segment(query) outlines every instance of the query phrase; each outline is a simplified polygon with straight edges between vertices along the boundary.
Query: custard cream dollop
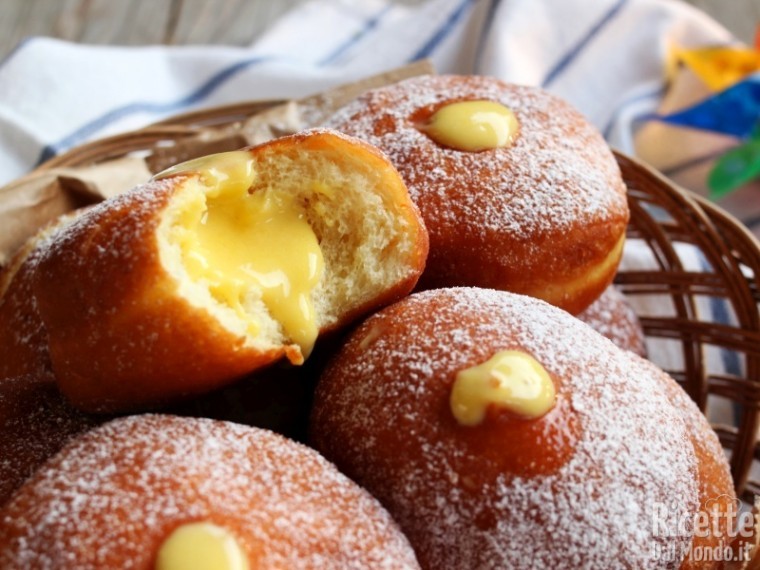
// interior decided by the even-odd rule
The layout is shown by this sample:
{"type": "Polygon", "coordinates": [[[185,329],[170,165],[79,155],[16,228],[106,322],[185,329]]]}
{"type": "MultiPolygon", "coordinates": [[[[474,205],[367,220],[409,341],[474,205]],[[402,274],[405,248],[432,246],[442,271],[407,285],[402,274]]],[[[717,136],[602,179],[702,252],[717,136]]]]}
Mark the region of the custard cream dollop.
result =
{"type": "Polygon", "coordinates": [[[429,122],[420,129],[440,145],[463,151],[474,152],[510,146],[514,142],[519,130],[519,123],[512,110],[500,103],[484,100],[453,102],[440,108],[431,117],[429,122]]]}
{"type": "Polygon", "coordinates": [[[501,408],[527,419],[534,419],[542,416],[552,409],[556,400],[556,391],[551,377],[542,365],[531,355],[517,350],[507,350],[498,352],[488,360],[480,364],[457,372],[450,396],[450,406],[453,415],[461,425],[474,426],[482,423],[490,406],[501,408]]]}
{"type": "Polygon", "coordinates": [[[195,522],[181,525],[172,532],[160,546],[155,565],[155,570],[185,570],[191,568],[197,570],[249,570],[249,566],[247,556],[234,536],[224,528],[208,522],[195,522]]]}
{"type": "Polygon", "coordinates": [[[319,281],[324,269],[324,262],[318,239],[306,218],[304,208],[292,195],[273,188],[265,188],[250,192],[256,178],[253,159],[245,150],[212,155],[181,164],[159,174],[156,179],[186,173],[199,173],[208,191],[186,207],[174,236],[181,248],[184,267],[192,280],[205,284],[216,301],[233,309],[247,323],[249,335],[257,334],[259,327],[245,309],[246,297],[257,290],[273,318],[279,322],[286,336],[299,346],[304,357],[311,352],[318,333],[311,293],[319,281]]]}

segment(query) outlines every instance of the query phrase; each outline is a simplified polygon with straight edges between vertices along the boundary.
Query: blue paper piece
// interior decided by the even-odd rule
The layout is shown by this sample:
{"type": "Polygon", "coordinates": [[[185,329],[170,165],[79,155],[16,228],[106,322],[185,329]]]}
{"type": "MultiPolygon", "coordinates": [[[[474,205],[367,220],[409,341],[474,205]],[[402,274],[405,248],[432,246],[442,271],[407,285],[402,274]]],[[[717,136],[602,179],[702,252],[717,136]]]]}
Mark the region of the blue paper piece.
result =
{"type": "Polygon", "coordinates": [[[657,115],[653,118],[672,124],[730,135],[743,139],[749,137],[760,120],[760,75],[753,75],[732,86],[727,89],[709,97],[693,106],[668,115],[657,115]]]}

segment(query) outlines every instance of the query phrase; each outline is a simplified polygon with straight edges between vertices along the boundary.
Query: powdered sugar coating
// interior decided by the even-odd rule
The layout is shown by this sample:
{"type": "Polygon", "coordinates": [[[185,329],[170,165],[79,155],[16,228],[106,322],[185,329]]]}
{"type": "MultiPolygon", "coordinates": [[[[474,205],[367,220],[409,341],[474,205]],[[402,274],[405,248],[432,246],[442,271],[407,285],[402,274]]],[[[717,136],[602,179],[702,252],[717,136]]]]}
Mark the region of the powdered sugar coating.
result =
{"type": "Polygon", "coordinates": [[[80,212],[76,211],[65,215],[40,230],[17,251],[6,268],[0,272],[0,379],[26,375],[52,379],[52,368],[49,357],[47,332],[41,318],[33,290],[33,282],[41,254],[48,246],[52,235],[64,228],[76,218],[80,212]]]}
{"type": "MultiPolygon", "coordinates": [[[[669,562],[655,559],[654,546],[668,544],[680,552],[690,543],[690,536],[655,537],[652,525],[655,502],[672,506],[674,520],[693,515],[698,505],[696,456],[680,413],[669,402],[662,380],[644,360],[621,350],[570,315],[534,299],[483,289],[450,289],[418,293],[368,319],[352,337],[323,376],[318,387],[312,424],[314,445],[385,504],[410,538],[424,568],[666,568],[669,562]],[[573,448],[567,460],[556,468],[529,476],[509,472],[498,459],[525,442],[490,440],[491,448],[479,449],[464,427],[452,426],[447,414],[449,390],[457,371],[483,361],[501,349],[522,349],[533,355],[559,384],[558,396],[569,404],[562,413],[578,420],[579,434],[551,444],[573,448]]],[[[534,442],[536,461],[557,449],[534,442]]]]}
{"type": "Polygon", "coordinates": [[[635,312],[622,293],[613,286],[609,286],[598,299],[584,311],[577,316],[581,320],[623,349],[629,350],[641,356],[646,356],[645,337],[638,318],[635,312]]]}
{"type": "MultiPolygon", "coordinates": [[[[492,78],[473,76],[422,76],[368,92],[330,117],[326,125],[363,139],[384,151],[401,173],[430,233],[430,256],[426,273],[435,285],[476,285],[503,288],[500,283],[516,277],[499,275],[514,267],[514,272],[541,271],[547,275],[568,273],[562,258],[571,257],[576,266],[605,256],[623,233],[628,215],[625,188],[613,155],[597,130],[567,103],[535,87],[510,85],[492,78]],[[437,145],[419,129],[419,122],[442,104],[459,100],[490,100],[508,106],[519,121],[519,134],[512,146],[479,152],[464,152],[437,145]],[[588,258],[581,260],[578,248],[585,248],[588,258]]],[[[508,290],[524,291],[507,286],[508,290]]]]}
{"type": "Polygon", "coordinates": [[[0,567],[7,568],[67,569],[126,568],[152,569],[156,550],[163,539],[180,524],[192,521],[209,521],[229,529],[247,553],[253,568],[417,568],[410,546],[378,503],[312,450],[267,431],[223,422],[167,416],[135,416],[107,423],[70,444],[19,491],[0,513],[0,567]]]}
{"type": "Polygon", "coordinates": [[[0,379],[21,374],[51,375],[45,327],[40,318],[35,298],[32,291],[32,280],[40,250],[31,246],[19,254],[22,259],[14,259],[3,278],[8,281],[8,285],[3,292],[4,287],[0,283],[0,348],[0,379]],[[14,262],[18,264],[15,268],[14,262]]]}
{"type": "MultiPolygon", "coordinates": [[[[423,206],[435,194],[435,201],[456,201],[456,210],[463,208],[469,219],[478,220],[482,228],[514,233],[526,239],[538,232],[565,231],[576,223],[589,223],[611,211],[625,209],[625,195],[618,168],[610,151],[596,130],[576,111],[563,101],[535,87],[511,85],[486,77],[423,76],[371,91],[339,110],[326,124],[331,127],[366,140],[386,152],[405,178],[414,201],[423,206]],[[456,100],[487,100],[501,103],[513,111],[519,122],[519,134],[512,146],[484,152],[464,152],[434,144],[414,123],[413,116],[421,109],[456,100]],[[456,187],[467,188],[467,192],[454,192],[456,187]]],[[[425,211],[448,223],[460,225],[450,207],[425,211]]]]}
{"type": "Polygon", "coordinates": [[[0,504],[4,503],[14,491],[45,461],[57,452],[73,437],[102,422],[102,418],[86,415],[72,408],[59,393],[53,381],[31,375],[0,379],[0,504]]]}

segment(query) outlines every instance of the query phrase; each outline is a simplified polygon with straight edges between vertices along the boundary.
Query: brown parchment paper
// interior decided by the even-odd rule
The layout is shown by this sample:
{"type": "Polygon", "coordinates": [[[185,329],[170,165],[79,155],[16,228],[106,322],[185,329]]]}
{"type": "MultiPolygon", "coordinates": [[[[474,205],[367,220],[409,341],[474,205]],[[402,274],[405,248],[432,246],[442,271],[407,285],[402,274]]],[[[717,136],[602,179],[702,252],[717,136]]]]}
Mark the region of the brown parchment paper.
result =
{"type": "Polygon", "coordinates": [[[258,102],[195,112],[174,117],[143,129],[86,144],[66,152],[0,189],[0,269],[7,264],[15,250],[40,229],[63,214],[117,195],[149,180],[152,175],[180,162],[203,155],[233,150],[319,125],[336,110],[366,90],[397,82],[406,78],[435,72],[429,61],[421,61],[298,100],[258,102]]]}

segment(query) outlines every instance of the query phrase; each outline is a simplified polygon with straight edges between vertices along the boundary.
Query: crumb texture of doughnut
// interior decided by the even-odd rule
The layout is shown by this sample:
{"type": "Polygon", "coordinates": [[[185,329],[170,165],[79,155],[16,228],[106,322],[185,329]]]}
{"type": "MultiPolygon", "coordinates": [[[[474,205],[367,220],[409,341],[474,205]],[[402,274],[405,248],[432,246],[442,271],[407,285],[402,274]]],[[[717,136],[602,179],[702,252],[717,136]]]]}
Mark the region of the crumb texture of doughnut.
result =
{"type": "Polygon", "coordinates": [[[645,337],[641,324],[633,308],[621,292],[614,286],[609,286],[601,296],[577,317],[621,348],[631,351],[645,358],[647,353],[645,337]]]}
{"type": "Polygon", "coordinates": [[[394,570],[418,568],[412,548],[385,510],[370,495],[349,480],[313,450],[267,431],[218,421],[145,414],[112,421],[76,439],[29,480],[0,511],[0,567],[66,570],[92,570],[108,568],[154,569],[159,551],[180,530],[185,533],[192,524],[203,524],[229,537],[246,556],[249,569],[292,568],[372,569],[394,570]]]}
{"type": "Polygon", "coordinates": [[[319,379],[309,433],[314,446],[383,503],[407,535],[423,568],[479,569],[534,568],[672,568],[668,561],[655,559],[655,547],[666,548],[683,559],[693,536],[679,533],[675,522],[695,516],[705,493],[733,497],[730,477],[717,438],[694,406],[681,399],[676,407],[668,397],[682,392],[672,379],[638,356],[622,350],[571,315],[536,299],[500,291],[471,288],[455,288],[419,292],[371,316],[356,330],[319,379]],[[484,362],[503,349],[527,353],[544,367],[556,385],[556,404],[539,419],[525,419],[493,406],[484,422],[476,426],[459,425],[449,406],[449,397],[458,372],[484,362]],[[655,537],[651,527],[657,503],[667,505],[669,517],[655,537]]]}
{"type": "Polygon", "coordinates": [[[323,129],[282,138],[257,147],[196,160],[159,175],[156,180],[93,208],[53,238],[40,256],[34,289],[48,335],[53,370],[62,391],[75,405],[87,411],[103,412],[142,409],[215,389],[284,356],[299,365],[309,353],[318,333],[340,328],[362,314],[402,297],[414,287],[424,266],[428,244],[426,230],[399,174],[382,154],[362,141],[323,129]]]}
{"type": "Polygon", "coordinates": [[[368,92],[338,111],[325,125],[364,139],[384,151],[401,173],[430,233],[430,256],[419,286],[429,288],[466,285],[501,289],[538,297],[576,314],[589,305],[611,282],[620,258],[629,214],[624,183],[614,157],[599,132],[582,115],[565,102],[537,88],[511,85],[486,76],[421,76],[368,92]],[[440,108],[464,101],[488,101],[502,105],[514,112],[519,130],[509,146],[468,153],[437,143],[424,132],[429,120],[440,108]]]}
{"type": "Polygon", "coordinates": [[[101,423],[102,418],[85,414],[75,409],[64,400],[53,381],[43,376],[26,375],[20,377],[0,379],[0,505],[4,503],[14,491],[48,459],[57,453],[70,439],[101,423]]]}

